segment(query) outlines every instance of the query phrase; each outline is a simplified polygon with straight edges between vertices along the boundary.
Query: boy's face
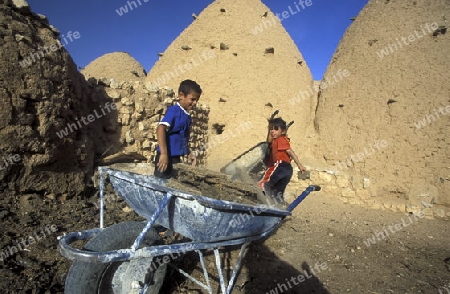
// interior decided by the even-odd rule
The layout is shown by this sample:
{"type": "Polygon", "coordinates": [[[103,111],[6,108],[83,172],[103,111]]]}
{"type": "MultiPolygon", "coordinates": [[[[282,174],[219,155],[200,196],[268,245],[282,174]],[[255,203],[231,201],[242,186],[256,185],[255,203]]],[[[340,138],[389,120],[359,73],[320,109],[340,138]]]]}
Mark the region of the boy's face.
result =
{"type": "Polygon", "coordinates": [[[285,131],[282,130],[281,127],[275,126],[270,126],[270,135],[271,135],[273,139],[275,139],[285,134],[285,131]]]}
{"type": "Polygon", "coordinates": [[[193,91],[192,91],[187,94],[187,95],[183,94],[185,93],[179,92],[179,102],[182,107],[186,110],[192,110],[196,105],[201,95],[193,91]]]}

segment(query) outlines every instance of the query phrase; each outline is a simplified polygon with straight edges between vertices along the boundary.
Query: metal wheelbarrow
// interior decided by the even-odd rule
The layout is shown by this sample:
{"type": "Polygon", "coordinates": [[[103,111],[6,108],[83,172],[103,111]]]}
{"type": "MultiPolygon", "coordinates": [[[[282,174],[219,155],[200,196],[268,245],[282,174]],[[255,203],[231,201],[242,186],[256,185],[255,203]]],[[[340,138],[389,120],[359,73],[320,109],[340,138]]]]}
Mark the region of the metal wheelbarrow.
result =
{"type": "Polygon", "coordinates": [[[214,199],[200,195],[189,194],[166,186],[166,181],[153,177],[99,166],[100,186],[100,227],[83,231],[70,233],[59,237],[59,251],[65,257],[74,261],[66,278],[65,293],[159,293],[169,264],[176,257],[191,251],[197,252],[203,270],[204,282],[198,280],[181,269],[176,270],[197,284],[209,293],[213,293],[203,254],[206,249],[213,250],[222,293],[231,293],[241,265],[245,250],[251,242],[267,237],[277,229],[283,219],[291,214],[292,210],[312,191],[320,191],[320,186],[309,186],[285,210],[263,205],[252,205],[214,199]],[[104,211],[103,207],[104,195],[104,182],[107,177],[118,193],[137,214],[145,218],[147,222],[126,222],[103,228],[104,211]],[[225,281],[220,259],[219,248],[240,245],[240,252],[230,277],[229,281],[225,281]],[[179,233],[191,241],[176,244],[158,245],[153,244],[160,237],[154,228],[155,224],[179,233]],[[90,239],[81,250],[70,246],[76,241],[90,239]]]}

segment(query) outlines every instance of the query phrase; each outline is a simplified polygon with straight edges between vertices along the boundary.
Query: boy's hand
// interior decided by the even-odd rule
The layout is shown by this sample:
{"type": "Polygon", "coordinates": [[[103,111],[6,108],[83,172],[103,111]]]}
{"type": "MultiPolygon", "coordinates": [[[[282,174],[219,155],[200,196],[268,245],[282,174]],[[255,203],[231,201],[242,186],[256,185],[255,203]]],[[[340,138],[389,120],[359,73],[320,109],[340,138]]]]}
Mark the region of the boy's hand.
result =
{"type": "Polygon", "coordinates": [[[161,154],[159,160],[157,164],[157,167],[160,172],[164,172],[167,169],[169,160],[168,159],[168,155],[165,155],[161,154]]]}
{"type": "Polygon", "coordinates": [[[300,165],[302,166],[298,166],[301,172],[302,173],[307,171],[307,170],[304,166],[300,165]]]}
{"type": "Polygon", "coordinates": [[[192,166],[196,166],[196,156],[192,151],[188,156],[188,160],[190,161],[192,166]]]}

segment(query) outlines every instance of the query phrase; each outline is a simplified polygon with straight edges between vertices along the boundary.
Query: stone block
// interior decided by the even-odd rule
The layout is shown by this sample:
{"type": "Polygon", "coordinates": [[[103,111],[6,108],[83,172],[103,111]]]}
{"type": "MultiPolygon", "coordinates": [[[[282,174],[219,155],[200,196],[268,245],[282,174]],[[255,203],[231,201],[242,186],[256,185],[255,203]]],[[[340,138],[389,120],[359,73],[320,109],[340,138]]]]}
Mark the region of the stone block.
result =
{"type": "Polygon", "coordinates": [[[322,187],[322,191],[328,195],[335,196],[341,195],[341,189],[335,186],[330,185],[326,185],[322,187]]]}
{"type": "Polygon", "coordinates": [[[366,199],[365,201],[364,199],[364,203],[367,205],[365,206],[372,207],[375,202],[374,200],[370,199],[366,199]]]}
{"type": "Polygon", "coordinates": [[[365,189],[369,188],[370,184],[370,179],[366,178],[363,178],[363,188],[365,189]]]}
{"type": "Polygon", "coordinates": [[[129,114],[125,114],[127,113],[121,115],[121,121],[122,125],[129,125],[131,120],[131,115],[129,114]]]}
{"type": "Polygon", "coordinates": [[[362,205],[363,203],[361,200],[355,197],[356,198],[350,198],[349,200],[349,204],[356,205],[362,205]]]}
{"type": "Polygon", "coordinates": [[[152,142],[148,140],[144,140],[144,142],[142,144],[142,149],[145,150],[151,150],[152,142]]]}
{"type": "Polygon", "coordinates": [[[344,198],[339,198],[341,199],[343,203],[348,204],[349,200],[350,199],[344,198]]]}
{"type": "Polygon", "coordinates": [[[138,114],[142,114],[144,112],[144,108],[142,104],[143,103],[135,103],[135,112],[140,113],[138,114]]]}
{"type": "Polygon", "coordinates": [[[363,183],[360,177],[356,177],[352,176],[350,179],[351,186],[356,189],[363,189],[363,183]]]}
{"type": "Polygon", "coordinates": [[[371,207],[372,208],[377,209],[381,209],[382,207],[379,203],[375,202],[374,201],[371,207]]]}
{"type": "Polygon", "coordinates": [[[110,89],[112,88],[105,87],[105,95],[108,96],[104,98],[109,98],[113,99],[114,102],[118,102],[121,98],[121,93],[115,89],[110,89]]]}
{"type": "Polygon", "coordinates": [[[356,193],[359,198],[362,199],[366,199],[370,198],[370,194],[368,190],[362,189],[363,190],[358,190],[356,193]]]}
{"type": "Polygon", "coordinates": [[[133,101],[127,97],[125,97],[121,99],[121,102],[122,106],[132,106],[134,105],[134,101],[133,101]]]}
{"type": "Polygon", "coordinates": [[[434,213],[435,216],[439,218],[445,218],[446,214],[444,210],[442,209],[436,209],[434,213]]]}
{"type": "Polygon", "coordinates": [[[142,122],[139,122],[138,124],[138,128],[141,132],[142,131],[147,129],[146,125],[142,122]]]}
{"type": "Polygon", "coordinates": [[[421,210],[421,214],[427,218],[433,218],[433,212],[432,208],[425,208],[421,210]]]}
{"type": "Polygon", "coordinates": [[[395,206],[398,211],[401,212],[406,212],[406,204],[398,204],[395,206]]]}
{"type": "Polygon", "coordinates": [[[407,204],[406,207],[406,212],[409,213],[414,213],[412,214],[418,215],[420,212],[421,211],[420,208],[414,205],[407,204]]]}
{"type": "Polygon", "coordinates": [[[150,82],[146,82],[144,85],[145,89],[146,89],[150,92],[157,93],[159,90],[158,86],[150,82]]]}
{"type": "Polygon", "coordinates": [[[330,183],[334,180],[334,176],[329,174],[325,172],[318,172],[317,176],[320,183],[326,183],[326,184],[330,183]]]}
{"type": "Polygon", "coordinates": [[[354,198],[356,195],[355,191],[350,188],[346,188],[342,190],[341,195],[344,197],[350,198],[354,198]]]}
{"type": "Polygon", "coordinates": [[[124,114],[130,114],[132,113],[132,109],[129,107],[122,106],[119,111],[119,113],[124,114]]]}
{"type": "Polygon", "coordinates": [[[126,132],[125,138],[127,143],[130,144],[134,143],[135,140],[131,131],[132,130],[130,130],[126,132]]]}
{"type": "Polygon", "coordinates": [[[119,83],[113,79],[111,79],[110,82],[110,88],[115,89],[120,89],[121,87],[120,83],[119,83]]]}
{"type": "Polygon", "coordinates": [[[347,176],[337,175],[336,178],[336,185],[342,188],[346,188],[349,187],[350,183],[348,178],[347,176]]]}

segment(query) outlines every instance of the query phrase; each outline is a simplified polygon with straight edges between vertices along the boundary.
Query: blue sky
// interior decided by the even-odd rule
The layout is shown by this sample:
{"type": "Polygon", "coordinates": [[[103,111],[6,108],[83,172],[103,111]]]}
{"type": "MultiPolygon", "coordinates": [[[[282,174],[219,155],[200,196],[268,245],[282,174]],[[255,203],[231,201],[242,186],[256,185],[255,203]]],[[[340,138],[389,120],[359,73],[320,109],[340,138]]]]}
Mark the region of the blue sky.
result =
{"type": "MultiPolygon", "coordinates": [[[[82,68],[95,59],[107,53],[119,51],[127,52],[137,60],[148,71],[158,59],[157,52],[163,52],[170,44],[192,21],[192,13],[198,14],[214,0],[166,0],[162,1],[150,0],[140,0],[141,5],[135,0],[138,6],[121,16],[116,12],[120,7],[127,6],[127,0],[27,0],[33,11],[47,16],[51,24],[60,30],[65,37],[68,31],[79,31],[80,37],[65,46],[78,66],[82,68]]],[[[340,40],[348,27],[353,22],[349,19],[357,15],[369,0],[312,0],[312,5],[282,21],[282,23],[298,47],[308,64],[316,81],[321,79],[340,40]]],[[[295,10],[295,4],[299,5],[299,0],[261,0],[275,13],[281,13],[288,10],[290,5],[295,10]]]]}

